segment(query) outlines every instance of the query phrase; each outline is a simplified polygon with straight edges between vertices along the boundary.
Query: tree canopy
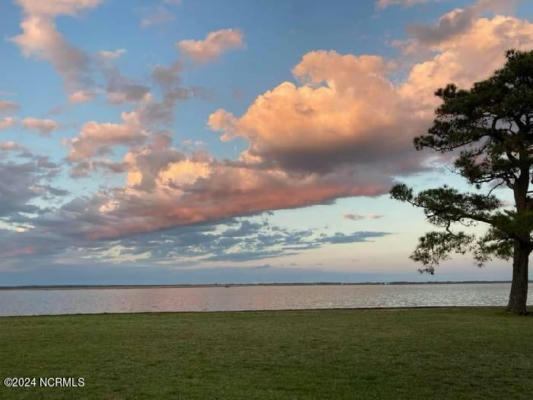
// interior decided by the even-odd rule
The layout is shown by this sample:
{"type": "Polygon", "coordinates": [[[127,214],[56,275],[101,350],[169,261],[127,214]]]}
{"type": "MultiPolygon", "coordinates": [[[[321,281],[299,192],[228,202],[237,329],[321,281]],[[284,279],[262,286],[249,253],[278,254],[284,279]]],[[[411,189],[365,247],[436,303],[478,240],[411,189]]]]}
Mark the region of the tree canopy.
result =
{"type": "Polygon", "coordinates": [[[423,209],[428,221],[443,230],[428,233],[420,239],[418,245],[411,258],[422,263],[422,271],[433,273],[435,266],[455,252],[460,253],[472,252],[480,265],[494,257],[507,259],[525,255],[526,283],[527,289],[527,263],[529,255],[533,249],[533,201],[529,187],[532,180],[533,152],[533,51],[526,52],[511,50],[506,53],[507,61],[504,67],[485,80],[474,84],[471,89],[459,89],[452,83],[434,93],[442,100],[442,104],[436,109],[434,122],[427,133],[414,139],[415,149],[422,150],[428,148],[441,153],[450,153],[454,157],[454,170],[475,187],[475,192],[463,193],[448,186],[423,191],[416,194],[404,184],[395,186],[391,191],[391,197],[423,209]],[[515,204],[506,206],[494,194],[498,188],[506,188],[512,191],[515,204]],[[489,229],[484,235],[478,237],[465,228],[479,223],[487,224],[489,229]]]}

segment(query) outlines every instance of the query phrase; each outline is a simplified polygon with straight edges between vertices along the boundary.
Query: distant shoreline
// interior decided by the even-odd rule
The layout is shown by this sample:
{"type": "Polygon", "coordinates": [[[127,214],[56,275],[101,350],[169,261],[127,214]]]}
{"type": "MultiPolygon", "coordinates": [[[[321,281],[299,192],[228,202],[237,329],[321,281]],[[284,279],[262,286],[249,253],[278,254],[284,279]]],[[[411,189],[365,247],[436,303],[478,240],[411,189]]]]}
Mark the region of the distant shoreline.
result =
{"type": "Polygon", "coordinates": [[[222,287],[228,288],[233,287],[281,286],[357,286],[380,285],[438,285],[461,284],[499,284],[503,283],[510,284],[511,281],[436,281],[421,282],[395,281],[393,282],[366,282],[354,283],[332,282],[289,283],[261,283],[217,284],[183,284],[127,285],[31,285],[9,286],[0,286],[0,291],[5,290],[68,290],[91,289],[140,289],[163,288],[199,288],[222,287]]]}

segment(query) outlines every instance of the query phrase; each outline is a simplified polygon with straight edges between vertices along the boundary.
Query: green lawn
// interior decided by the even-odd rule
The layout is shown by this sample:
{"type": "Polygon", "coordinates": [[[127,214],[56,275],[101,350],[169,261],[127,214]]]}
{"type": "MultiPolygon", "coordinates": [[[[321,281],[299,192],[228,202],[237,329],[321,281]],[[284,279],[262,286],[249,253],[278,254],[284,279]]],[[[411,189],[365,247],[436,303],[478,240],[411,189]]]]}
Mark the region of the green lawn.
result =
{"type": "Polygon", "coordinates": [[[0,318],[0,377],[85,377],[85,388],[0,388],[0,398],[145,399],[459,399],[533,399],[533,317],[515,317],[501,309],[483,309],[353,310],[209,313],[119,314],[0,318]]]}

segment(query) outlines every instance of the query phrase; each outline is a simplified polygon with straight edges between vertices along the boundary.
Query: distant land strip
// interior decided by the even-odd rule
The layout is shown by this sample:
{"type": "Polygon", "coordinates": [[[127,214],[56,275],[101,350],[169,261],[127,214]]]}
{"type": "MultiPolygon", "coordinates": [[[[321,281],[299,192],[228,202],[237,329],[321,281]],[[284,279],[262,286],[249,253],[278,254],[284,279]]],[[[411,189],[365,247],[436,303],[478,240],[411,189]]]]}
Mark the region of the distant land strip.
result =
{"type": "Polygon", "coordinates": [[[434,285],[457,284],[510,284],[512,281],[485,281],[476,280],[472,281],[437,281],[415,282],[404,281],[384,282],[362,282],[354,283],[332,282],[286,283],[232,283],[226,284],[222,283],[206,284],[175,284],[121,285],[20,285],[0,286],[0,290],[66,290],[89,289],[138,289],[161,288],[199,288],[222,287],[228,288],[233,287],[281,286],[356,286],[379,285],[434,285]]]}

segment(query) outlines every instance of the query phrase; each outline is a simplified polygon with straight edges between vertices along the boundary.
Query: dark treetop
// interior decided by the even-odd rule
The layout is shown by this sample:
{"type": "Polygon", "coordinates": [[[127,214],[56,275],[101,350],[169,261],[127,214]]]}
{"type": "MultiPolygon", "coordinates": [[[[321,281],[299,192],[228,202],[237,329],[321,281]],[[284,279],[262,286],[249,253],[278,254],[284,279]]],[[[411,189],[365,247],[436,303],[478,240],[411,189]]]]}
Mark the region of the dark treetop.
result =
{"type": "MultiPolygon", "coordinates": [[[[478,190],[471,193],[462,193],[448,185],[416,194],[405,185],[396,185],[391,192],[392,197],[423,209],[429,222],[444,229],[428,233],[420,239],[418,246],[411,257],[423,265],[422,271],[433,273],[436,265],[441,261],[447,259],[452,252],[463,253],[471,251],[480,265],[489,260],[494,256],[506,259],[514,257],[515,265],[519,261],[525,269],[525,283],[527,295],[527,265],[529,255],[533,249],[533,200],[529,189],[533,162],[533,52],[521,52],[513,50],[507,52],[507,63],[489,79],[477,83],[469,90],[460,90],[453,83],[435,93],[444,101],[437,110],[433,124],[426,134],[415,138],[414,143],[418,150],[429,148],[442,153],[451,153],[456,156],[454,165],[457,172],[478,190]],[[497,188],[509,188],[514,196],[514,208],[503,208],[503,204],[492,192],[497,188]],[[480,237],[455,228],[472,226],[484,222],[490,229],[480,237]],[[482,191],[488,185],[490,190],[482,191]]],[[[520,273],[524,275],[523,267],[520,273]]]]}

